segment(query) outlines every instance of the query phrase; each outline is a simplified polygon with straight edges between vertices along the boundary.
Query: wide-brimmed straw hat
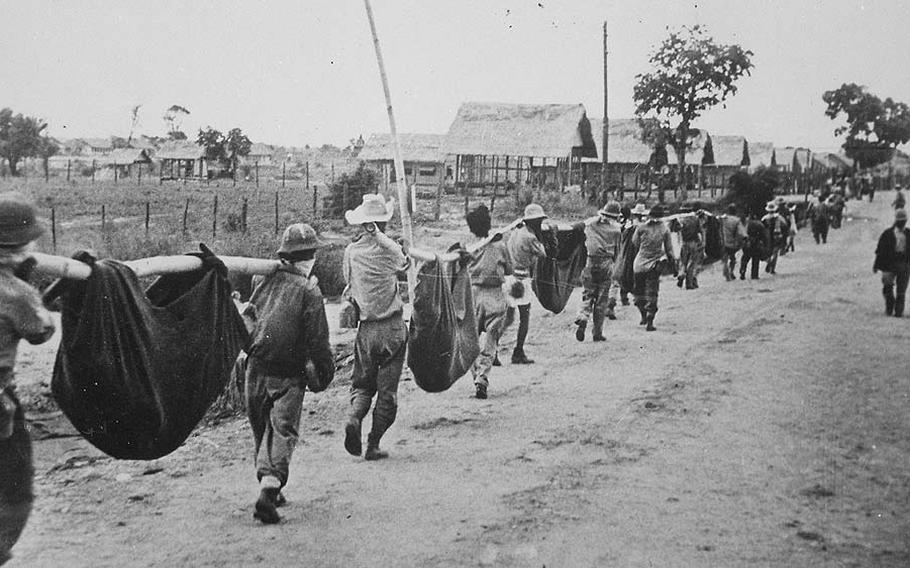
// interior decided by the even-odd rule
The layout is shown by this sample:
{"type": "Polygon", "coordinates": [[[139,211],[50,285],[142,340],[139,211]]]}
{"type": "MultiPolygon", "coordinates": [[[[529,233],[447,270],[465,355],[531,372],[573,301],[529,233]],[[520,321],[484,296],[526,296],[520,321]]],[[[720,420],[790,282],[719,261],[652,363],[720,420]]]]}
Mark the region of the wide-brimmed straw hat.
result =
{"type": "Polygon", "coordinates": [[[907,221],[908,219],[908,214],[906,210],[902,208],[900,208],[895,211],[895,221],[907,221]]]}
{"type": "Polygon", "coordinates": [[[770,213],[777,212],[778,210],[778,204],[772,201],[767,203],[764,210],[770,213]]]}
{"type": "Polygon", "coordinates": [[[599,212],[600,215],[613,218],[617,218],[621,217],[621,206],[618,202],[614,201],[608,201],[599,212]]]}
{"type": "Polygon", "coordinates": [[[523,220],[528,221],[528,220],[543,219],[548,217],[544,212],[543,208],[539,204],[531,203],[525,207],[523,216],[523,220]]]}
{"type": "Polygon", "coordinates": [[[315,230],[310,225],[303,223],[297,223],[291,225],[286,228],[282,236],[281,244],[277,252],[278,254],[310,250],[315,250],[323,245],[318,238],[315,230]]]}
{"type": "Polygon", "coordinates": [[[643,203],[637,203],[631,211],[631,214],[636,215],[640,215],[645,216],[649,214],[649,210],[645,206],[643,203]]]}
{"type": "Polygon", "coordinates": [[[25,196],[14,192],[0,193],[0,246],[7,247],[21,246],[33,241],[42,235],[45,230],[43,223],[38,219],[35,207],[25,196]]]}
{"type": "Polygon", "coordinates": [[[345,218],[348,223],[352,225],[356,225],[373,222],[388,222],[394,214],[394,208],[395,200],[391,197],[387,202],[382,194],[365,194],[361,205],[345,213],[345,218]]]}

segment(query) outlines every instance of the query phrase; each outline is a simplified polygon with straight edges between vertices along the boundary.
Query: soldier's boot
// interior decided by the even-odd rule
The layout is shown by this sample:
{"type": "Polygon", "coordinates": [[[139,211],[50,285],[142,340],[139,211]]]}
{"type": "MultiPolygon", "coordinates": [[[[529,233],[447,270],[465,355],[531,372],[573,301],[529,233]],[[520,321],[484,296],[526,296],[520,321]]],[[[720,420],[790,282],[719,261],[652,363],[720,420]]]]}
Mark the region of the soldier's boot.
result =
{"type": "Polygon", "coordinates": [[[615,314],[616,300],[612,298],[608,300],[607,309],[605,315],[607,319],[612,320],[616,320],[617,318],[615,314]]]}

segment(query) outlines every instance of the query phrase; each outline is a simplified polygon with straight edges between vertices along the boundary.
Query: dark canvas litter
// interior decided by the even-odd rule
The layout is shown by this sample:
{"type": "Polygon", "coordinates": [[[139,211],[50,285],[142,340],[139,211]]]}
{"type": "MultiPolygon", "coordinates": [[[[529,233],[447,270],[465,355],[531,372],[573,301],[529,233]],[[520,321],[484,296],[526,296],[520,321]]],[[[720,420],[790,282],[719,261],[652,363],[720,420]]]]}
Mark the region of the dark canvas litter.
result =
{"type": "Polygon", "coordinates": [[[587,261],[584,230],[572,229],[548,231],[544,233],[545,246],[548,252],[547,258],[538,259],[532,286],[540,304],[546,309],[557,314],[562,312],[574,288],[581,285],[581,274],[587,261]]]}
{"type": "Polygon", "coordinates": [[[27,522],[33,501],[32,485],[34,472],[32,460],[32,448],[22,409],[15,395],[11,395],[16,408],[13,417],[14,427],[12,436],[5,440],[0,440],[0,566],[9,558],[11,549],[18,539],[27,522]]]}
{"type": "Polygon", "coordinates": [[[114,458],[149,460],[169,454],[181,445],[224,389],[237,355],[248,336],[231,298],[231,289],[223,265],[214,257],[203,254],[204,268],[197,271],[160,277],[144,292],[135,274],[125,265],[108,259],[95,262],[89,281],[65,283],[62,298],[62,336],[52,379],[52,390],[58,404],[77,430],[91,443],[114,458]]]}
{"type": "Polygon", "coordinates": [[[460,262],[443,263],[438,261],[423,263],[418,273],[410,325],[408,348],[408,366],[413,373],[416,385],[428,392],[443,392],[469,371],[480,352],[476,327],[470,278],[467,267],[460,262]]]}

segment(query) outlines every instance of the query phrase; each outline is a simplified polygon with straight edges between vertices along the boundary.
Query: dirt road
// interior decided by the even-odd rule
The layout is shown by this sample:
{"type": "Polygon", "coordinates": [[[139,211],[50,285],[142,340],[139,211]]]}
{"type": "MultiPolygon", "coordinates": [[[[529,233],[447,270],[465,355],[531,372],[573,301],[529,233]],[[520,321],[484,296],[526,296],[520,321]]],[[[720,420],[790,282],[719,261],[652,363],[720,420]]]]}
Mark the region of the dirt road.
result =
{"type": "MultiPolygon", "coordinates": [[[[777,276],[726,283],[716,267],[702,274],[698,291],[682,291],[665,279],[656,333],[644,333],[632,308],[624,308],[607,329],[608,343],[575,342],[572,323],[578,292],[566,313],[551,317],[535,307],[528,351],[538,364],[495,368],[488,401],[477,401],[467,377],[444,394],[426,395],[410,381],[402,383],[399,419],[383,441],[392,458],[380,463],[349,457],[342,448],[347,376],[326,392],[308,397],[281,525],[263,527],[250,516],[257,491],[250,457],[252,441],[244,421],[236,420],[197,432],[180,451],[152,463],[109,460],[75,437],[36,442],[39,500],[10,566],[768,566],[910,566],[910,374],[907,356],[910,320],[883,317],[878,277],[870,273],[875,239],[891,219],[884,194],[874,204],[849,202],[850,220],[821,247],[804,231],[798,236],[796,252],[781,258],[777,276]]],[[[46,373],[46,362],[33,361],[25,373],[46,373]]]]}

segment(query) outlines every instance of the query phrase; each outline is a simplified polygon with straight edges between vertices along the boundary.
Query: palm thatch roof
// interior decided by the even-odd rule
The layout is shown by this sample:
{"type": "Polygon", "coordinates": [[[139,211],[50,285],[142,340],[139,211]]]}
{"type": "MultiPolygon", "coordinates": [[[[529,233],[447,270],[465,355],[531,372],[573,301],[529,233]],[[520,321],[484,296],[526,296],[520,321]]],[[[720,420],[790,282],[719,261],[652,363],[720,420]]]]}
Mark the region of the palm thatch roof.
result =
{"type": "MultiPolygon", "coordinates": [[[[445,134],[429,134],[399,133],[398,135],[404,162],[429,162],[436,163],[444,160],[440,150],[445,140],[445,134]]],[[[365,161],[393,161],[394,155],[391,133],[374,133],[368,139],[358,155],[358,159],[365,161]]]]}
{"type": "Polygon", "coordinates": [[[713,153],[713,165],[720,166],[733,166],[738,167],[750,164],[750,149],[745,137],[733,135],[714,135],[710,136],[713,153]]]}
{"type": "Polygon", "coordinates": [[[520,104],[467,102],[460,106],[443,145],[443,154],[534,157],[539,158],[563,158],[569,156],[574,148],[579,148],[580,157],[598,157],[585,107],[580,104],[520,104]]]}
{"type": "Polygon", "coordinates": [[[205,149],[201,146],[195,143],[186,141],[173,141],[164,144],[156,154],[156,158],[160,160],[195,160],[205,157],[205,149]]]}
{"type": "MultiPolygon", "coordinates": [[[[690,129],[691,143],[686,151],[686,165],[697,165],[711,162],[710,148],[710,138],[708,132],[702,129],[690,129]]],[[[677,165],[677,159],[675,151],[671,148],[667,148],[668,165],[677,165]]]]}
{"type": "Polygon", "coordinates": [[[795,159],[799,167],[802,171],[806,171],[810,169],[811,163],[811,157],[812,151],[808,149],[804,148],[797,148],[795,151],[795,159]]]}
{"type": "MultiPolygon", "coordinates": [[[[655,149],[641,141],[641,130],[637,118],[629,119],[610,119],[608,127],[608,163],[619,164],[641,164],[645,165],[650,163],[655,149]]],[[[591,129],[598,157],[602,155],[602,138],[603,120],[599,118],[589,118],[591,129]]],[[[597,158],[582,160],[588,162],[598,162],[597,158]]]]}
{"type": "Polygon", "coordinates": [[[775,153],[775,149],[773,143],[769,142],[749,142],[749,148],[750,166],[753,170],[759,167],[770,167],[776,164],[775,153]]]}
{"type": "Polygon", "coordinates": [[[819,168],[827,170],[846,171],[852,167],[852,160],[846,157],[833,152],[821,150],[813,152],[811,156],[812,162],[819,168]]]}
{"type": "Polygon", "coordinates": [[[774,148],[777,166],[787,170],[792,171],[794,167],[796,149],[792,147],[774,148]]]}
{"type": "Polygon", "coordinates": [[[150,163],[151,161],[149,154],[145,149],[128,148],[114,149],[106,158],[106,161],[112,164],[127,165],[137,163],[150,163]]]}

